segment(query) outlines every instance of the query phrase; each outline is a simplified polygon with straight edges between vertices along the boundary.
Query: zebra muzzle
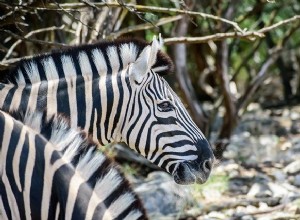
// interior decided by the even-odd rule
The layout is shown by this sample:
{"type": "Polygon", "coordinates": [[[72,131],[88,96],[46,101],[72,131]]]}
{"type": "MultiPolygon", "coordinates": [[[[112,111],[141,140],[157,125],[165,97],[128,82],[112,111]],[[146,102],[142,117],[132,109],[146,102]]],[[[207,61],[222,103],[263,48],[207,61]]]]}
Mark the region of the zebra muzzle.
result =
{"type": "Polygon", "coordinates": [[[186,161],[179,163],[179,164],[173,175],[174,179],[174,181],[178,184],[185,185],[192,184],[196,183],[201,184],[205,183],[210,175],[213,164],[212,160],[211,159],[207,159],[200,163],[196,161],[186,161]]]}

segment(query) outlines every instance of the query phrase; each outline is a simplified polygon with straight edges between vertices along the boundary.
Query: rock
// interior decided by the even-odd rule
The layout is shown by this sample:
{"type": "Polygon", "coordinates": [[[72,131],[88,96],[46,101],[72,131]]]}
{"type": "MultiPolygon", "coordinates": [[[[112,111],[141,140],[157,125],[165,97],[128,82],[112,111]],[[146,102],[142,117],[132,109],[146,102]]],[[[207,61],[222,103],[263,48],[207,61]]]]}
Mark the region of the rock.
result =
{"type": "Polygon", "coordinates": [[[273,198],[274,197],[283,197],[289,194],[289,191],[285,188],[282,186],[275,183],[269,182],[268,185],[269,189],[271,190],[273,198]]]}
{"type": "Polygon", "coordinates": [[[208,219],[225,219],[226,218],[225,214],[221,213],[222,212],[218,212],[212,211],[214,212],[210,212],[207,216],[210,218],[208,219]]]}
{"type": "Polygon", "coordinates": [[[247,196],[259,198],[272,197],[272,192],[267,184],[263,183],[254,183],[250,189],[247,195],[247,196]]]}
{"type": "Polygon", "coordinates": [[[294,175],[298,173],[300,173],[300,160],[297,160],[289,164],[284,168],[284,172],[290,175],[294,175]]]}
{"type": "Polygon", "coordinates": [[[282,170],[277,169],[273,171],[272,176],[274,176],[276,181],[277,182],[282,183],[286,180],[287,176],[282,170]]]}
{"type": "Polygon", "coordinates": [[[294,134],[299,134],[300,132],[300,120],[299,119],[297,120],[293,120],[292,123],[290,130],[291,133],[294,134]]]}
{"type": "Polygon", "coordinates": [[[172,177],[168,174],[164,172],[160,171],[156,171],[149,174],[144,183],[141,184],[136,187],[135,190],[138,194],[142,200],[147,213],[155,219],[162,219],[158,216],[168,216],[176,213],[185,209],[189,205],[193,203],[197,205],[197,204],[193,199],[188,186],[182,186],[175,183],[172,177]]]}
{"type": "Polygon", "coordinates": [[[247,193],[249,189],[247,184],[249,184],[250,179],[248,178],[244,178],[238,177],[240,178],[235,177],[235,178],[230,179],[228,187],[229,192],[235,194],[245,194],[247,193]]]}
{"type": "Polygon", "coordinates": [[[300,187],[300,174],[299,174],[295,176],[292,184],[297,187],[300,187]]]}

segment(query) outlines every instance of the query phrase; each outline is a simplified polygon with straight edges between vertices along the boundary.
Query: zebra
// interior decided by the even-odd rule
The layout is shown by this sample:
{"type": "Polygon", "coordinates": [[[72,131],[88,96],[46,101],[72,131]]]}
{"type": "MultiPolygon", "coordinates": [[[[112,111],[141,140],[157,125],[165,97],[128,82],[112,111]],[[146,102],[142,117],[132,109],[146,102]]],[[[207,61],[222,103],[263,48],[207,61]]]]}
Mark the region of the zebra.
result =
{"type": "Polygon", "coordinates": [[[0,108],[9,111],[20,109],[30,111],[47,109],[48,114],[62,113],[70,119],[71,127],[80,127],[91,135],[95,141],[103,145],[116,142],[123,142],[147,159],[172,175],[176,183],[181,184],[205,183],[209,176],[214,162],[214,157],[210,144],[200,130],[192,120],[182,102],[163,77],[174,68],[171,59],[159,49],[162,47],[162,40],[154,37],[151,44],[141,40],[127,39],[101,42],[94,44],[77,46],[37,56],[21,61],[11,72],[0,80],[0,108]]]}
{"type": "Polygon", "coordinates": [[[140,201],[130,187],[128,182],[110,160],[96,149],[96,145],[88,139],[85,133],[70,128],[64,117],[58,116],[47,118],[45,113],[39,112],[23,114],[17,113],[8,114],[0,110],[0,171],[1,175],[0,182],[0,211],[3,219],[22,219],[143,219],[147,218],[140,201]]]}

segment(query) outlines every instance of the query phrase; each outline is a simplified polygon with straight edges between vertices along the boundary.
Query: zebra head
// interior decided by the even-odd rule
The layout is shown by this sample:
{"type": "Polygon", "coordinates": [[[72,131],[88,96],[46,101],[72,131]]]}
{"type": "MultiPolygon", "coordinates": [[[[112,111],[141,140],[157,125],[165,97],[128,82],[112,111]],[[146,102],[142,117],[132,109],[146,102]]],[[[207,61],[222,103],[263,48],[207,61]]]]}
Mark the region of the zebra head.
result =
{"type": "Polygon", "coordinates": [[[129,115],[126,119],[125,126],[126,133],[123,141],[136,151],[155,164],[172,174],[176,183],[182,184],[203,183],[208,179],[213,165],[214,157],[211,147],[209,143],[200,130],[195,124],[189,115],[186,109],[178,97],[161,75],[170,69],[172,64],[169,58],[159,50],[162,43],[154,39],[151,45],[145,47],[135,61],[128,68],[129,81],[132,89],[129,105],[129,115]]]}

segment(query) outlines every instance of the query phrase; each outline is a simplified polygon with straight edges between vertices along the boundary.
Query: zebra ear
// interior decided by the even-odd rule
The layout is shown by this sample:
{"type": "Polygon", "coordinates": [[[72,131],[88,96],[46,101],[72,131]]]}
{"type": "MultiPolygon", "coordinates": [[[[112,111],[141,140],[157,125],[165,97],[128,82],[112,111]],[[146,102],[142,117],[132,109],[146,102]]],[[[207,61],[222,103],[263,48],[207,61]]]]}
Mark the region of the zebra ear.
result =
{"type": "Polygon", "coordinates": [[[156,62],[157,55],[162,45],[162,41],[160,37],[159,42],[154,35],[154,37],[152,43],[144,48],[138,57],[136,61],[132,64],[132,68],[130,77],[135,81],[139,83],[140,83],[149,71],[151,68],[156,62]]]}

